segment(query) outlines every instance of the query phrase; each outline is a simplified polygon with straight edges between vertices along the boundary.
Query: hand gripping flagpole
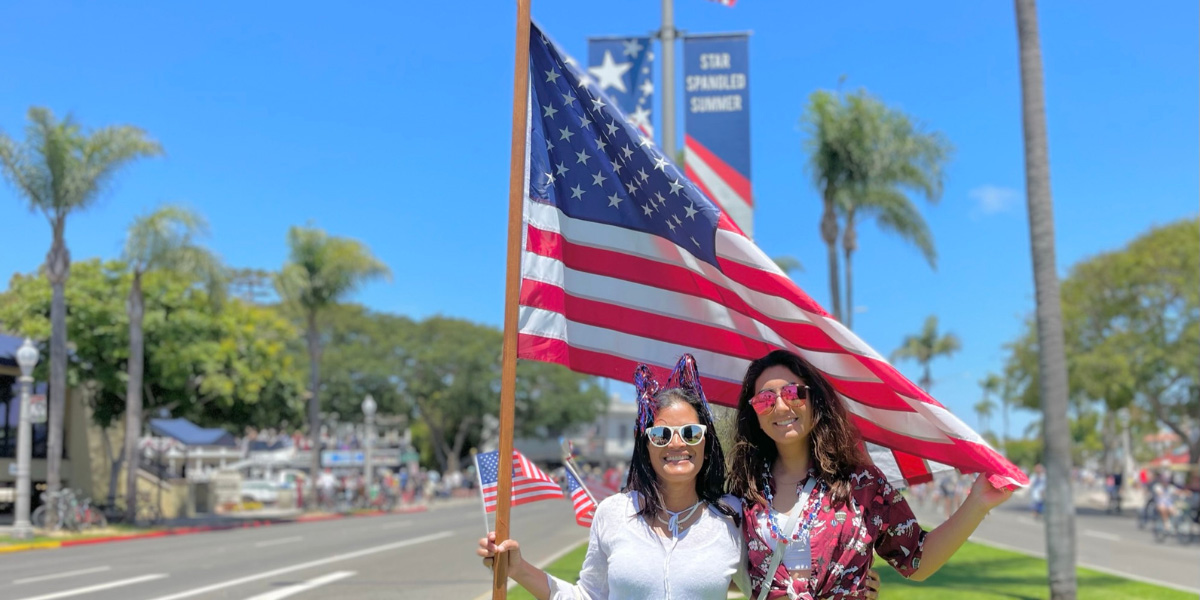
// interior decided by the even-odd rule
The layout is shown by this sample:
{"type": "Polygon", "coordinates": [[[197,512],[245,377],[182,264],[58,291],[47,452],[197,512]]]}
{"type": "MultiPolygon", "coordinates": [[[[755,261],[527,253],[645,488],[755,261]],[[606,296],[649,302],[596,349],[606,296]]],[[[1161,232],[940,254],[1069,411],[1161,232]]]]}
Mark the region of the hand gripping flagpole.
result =
{"type": "MultiPolygon", "coordinates": [[[[505,300],[499,423],[499,459],[497,501],[495,527],[497,544],[508,539],[512,481],[513,430],[515,411],[515,393],[521,241],[528,127],[527,119],[530,22],[530,0],[517,0],[517,10],[510,166],[509,209],[505,300]]],[[[492,600],[505,600],[507,596],[508,561],[497,558],[494,562],[492,600]]]]}

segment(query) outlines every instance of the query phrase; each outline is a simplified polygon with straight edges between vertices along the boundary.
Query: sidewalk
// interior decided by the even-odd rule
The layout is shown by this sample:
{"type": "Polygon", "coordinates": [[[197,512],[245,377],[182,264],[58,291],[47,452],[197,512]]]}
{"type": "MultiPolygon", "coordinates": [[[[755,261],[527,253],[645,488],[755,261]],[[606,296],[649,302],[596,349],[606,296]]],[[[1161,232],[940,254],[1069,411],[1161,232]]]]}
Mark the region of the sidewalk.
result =
{"type": "Polygon", "coordinates": [[[31,542],[20,542],[11,539],[12,525],[0,526],[0,555],[15,552],[126,541],[149,538],[184,535],[245,528],[342,519],[407,514],[427,511],[431,507],[422,504],[397,507],[389,512],[377,510],[364,510],[345,513],[304,512],[294,509],[285,510],[273,509],[218,515],[205,515],[196,517],[171,520],[156,526],[138,529],[118,527],[111,527],[104,531],[77,534],[67,533],[37,535],[31,542]]]}

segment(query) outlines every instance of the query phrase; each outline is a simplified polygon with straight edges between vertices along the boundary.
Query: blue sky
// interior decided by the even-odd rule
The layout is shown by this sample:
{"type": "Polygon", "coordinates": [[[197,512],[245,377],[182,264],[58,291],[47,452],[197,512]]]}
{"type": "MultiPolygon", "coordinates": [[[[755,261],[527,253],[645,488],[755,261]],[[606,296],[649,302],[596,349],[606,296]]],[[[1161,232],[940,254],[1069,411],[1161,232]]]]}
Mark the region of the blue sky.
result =
{"type": "MultiPolygon", "coordinates": [[[[168,156],[128,168],[99,204],[69,221],[67,236],[74,259],[116,256],[130,220],[162,202],[186,202],[212,221],[211,246],[232,266],[276,268],[285,260],[284,234],[290,225],[309,222],[367,243],[393,270],[393,280],[367,286],[355,299],[375,309],[420,317],[439,313],[500,325],[502,310],[514,8],[507,2],[372,2],[334,9],[327,3],[38,2],[0,4],[0,129],[21,138],[27,107],[41,104],[90,126],[135,123],[163,143],[168,156]]],[[[757,241],[769,255],[793,254],[807,267],[795,279],[820,303],[829,298],[819,231],[820,200],[805,170],[798,120],[808,94],[846,77],[844,89],[865,88],[945,134],[957,146],[941,204],[923,207],[941,258],[936,272],[914,250],[868,225],[862,229],[855,267],[856,332],[887,355],[931,313],[964,341],[959,355],[935,363],[933,394],[972,425],[979,378],[1002,365],[1002,345],[1016,336],[1034,301],[1024,193],[1017,40],[1011,2],[813,3],[743,0],[733,9],[701,0],[676,0],[676,26],[694,32],[751,30],[751,124],[757,241]]],[[[1168,2],[1154,10],[1130,11],[1127,3],[1043,3],[1040,7],[1059,269],[1094,254],[1119,247],[1150,227],[1198,214],[1198,16],[1196,3],[1168,2]]],[[[588,35],[644,34],[659,26],[658,1],[534,1],[534,17],[570,53],[583,59],[588,35]]],[[[5,186],[0,187],[0,219],[4,232],[0,279],[37,268],[49,246],[50,229],[5,186]]],[[[915,364],[900,364],[911,378],[920,376],[915,364]]],[[[1016,434],[1032,415],[1014,418],[1016,434]]]]}

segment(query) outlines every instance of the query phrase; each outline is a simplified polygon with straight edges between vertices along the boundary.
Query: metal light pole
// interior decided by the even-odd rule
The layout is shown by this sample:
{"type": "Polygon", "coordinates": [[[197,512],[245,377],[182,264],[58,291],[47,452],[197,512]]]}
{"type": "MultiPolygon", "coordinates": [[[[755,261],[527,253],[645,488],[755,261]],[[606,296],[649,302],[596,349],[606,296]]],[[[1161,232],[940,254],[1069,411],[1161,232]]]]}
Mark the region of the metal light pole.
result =
{"type": "Polygon", "coordinates": [[[662,99],[663,104],[662,117],[662,152],[671,161],[676,160],[675,105],[675,89],[676,83],[674,65],[674,59],[676,32],[673,22],[673,0],[662,0],[662,26],[659,33],[662,55],[662,73],[663,77],[662,88],[663,92],[662,99]]]}
{"type": "Polygon", "coordinates": [[[21,372],[20,381],[20,396],[17,459],[15,519],[12,536],[17,539],[30,539],[34,536],[30,521],[31,483],[30,479],[32,435],[30,417],[30,397],[33,380],[32,373],[39,360],[39,352],[28,337],[17,351],[17,361],[21,372]]]}
{"type": "Polygon", "coordinates": [[[365,477],[364,481],[365,489],[368,495],[372,485],[373,480],[372,455],[374,440],[374,421],[377,408],[376,402],[369,393],[365,398],[362,404],[362,409],[365,419],[364,462],[365,477]]]}

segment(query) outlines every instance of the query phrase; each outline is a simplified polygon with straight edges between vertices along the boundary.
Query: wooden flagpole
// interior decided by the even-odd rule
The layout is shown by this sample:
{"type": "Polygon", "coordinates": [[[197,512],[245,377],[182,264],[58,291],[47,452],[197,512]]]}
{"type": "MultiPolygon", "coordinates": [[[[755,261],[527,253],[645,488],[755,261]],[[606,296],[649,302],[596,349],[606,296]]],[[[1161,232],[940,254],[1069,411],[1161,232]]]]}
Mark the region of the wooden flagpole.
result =
{"type": "MultiPolygon", "coordinates": [[[[517,0],[517,11],[510,167],[508,236],[499,423],[499,461],[497,499],[495,526],[497,544],[508,539],[512,481],[513,431],[515,412],[515,391],[521,242],[528,125],[527,120],[530,19],[530,0],[517,0]]],[[[505,600],[507,596],[508,560],[494,560],[493,600],[505,600]]]]}

